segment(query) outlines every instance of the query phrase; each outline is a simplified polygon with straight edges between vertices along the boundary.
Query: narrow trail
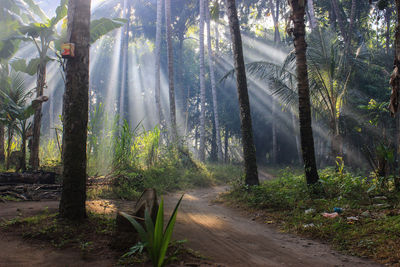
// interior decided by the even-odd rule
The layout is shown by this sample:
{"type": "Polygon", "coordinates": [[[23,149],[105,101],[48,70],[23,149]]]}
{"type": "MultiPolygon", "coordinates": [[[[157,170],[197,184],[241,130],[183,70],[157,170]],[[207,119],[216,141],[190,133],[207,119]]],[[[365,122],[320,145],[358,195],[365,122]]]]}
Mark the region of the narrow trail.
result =
{"type": "MultiPolygon", "coordinates": [[[[375,263],[363,259],[343,255],[318,242],[279,232],[275,227],[254,221],[244,215],[240,211],[218,204],[215,200],[220,193],[225,191],[228,187],[212,187],[214,188],[195,189],[186,193],[179,210],[174,235],[175,240],[188,239],[187,246],[192,249],[199,252],[214,262],[230,267],[241,266],[324,266],[381,266],[375,263]]],[[[114,266],[116,259],[99,259],[83,260],[78,250],[58,250],[42,243],[27,242],[22,238],[9,233],[0,232],[0,267],[8,266],[114,266]]],[[[16,202],[0,203],[0,220],[7,220],[19,216],[25,217],[41,213],[46,209],[50,212],[56,212],[58,208],[58,201],[49,201],[47,202],[16,202]]],[[[178,193],[165,195],[166,213],[170,213],[181,195],[178,193]]],[[[118,201],[117,205],[124,207],[133,207],[134,203],[125,201],[118,201]]],[[[93,206],[96,201],[92,201],[88,206],[93,206]]]]}
{"type": "MultiPolygon", "coordinates": [[[[216,187],[212,188],[198,189],[186,193],[180,207],[174,235],[175,239],[188,239],[187,246],[225,266],[334,266],[382,266],[359,258],[343,255],[329,248],[329,246],[318,242],[279,232],[274,227],[262,224],[245,217],[238,211],[213,202],[219,193],[226,191],[228,187],[216,187]]],[[[172,194],[166,197],[167,208],[171,211],[180,196],[179,194],[172,194]]]]}

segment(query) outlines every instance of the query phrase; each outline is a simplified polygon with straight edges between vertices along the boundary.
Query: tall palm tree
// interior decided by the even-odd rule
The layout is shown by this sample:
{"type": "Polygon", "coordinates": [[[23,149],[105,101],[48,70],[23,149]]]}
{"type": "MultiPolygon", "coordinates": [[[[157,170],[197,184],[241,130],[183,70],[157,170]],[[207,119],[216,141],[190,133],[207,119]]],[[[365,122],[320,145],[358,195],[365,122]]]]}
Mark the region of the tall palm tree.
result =
{"type": "Polygon", "coordinates": [[[171,13],[171,0],[165,0],[165,10],[166,28],[167,50],[168,73],[169,87],[169,91],[170,113],[170,120],[172,140],[176,141],[177,135],[176,115],[175,96],[174,72],[173,55],[172,36],[171,13]]]}
{"type": "Polygon", "coordinates": [[[210,12],[208,3],[207,2],[206,8],[206,12],[207,34],[208,56],[209,67],[210,71],[211,86],[212,92],[213,106],[214,120],[216,137],[218,160],[222,162],[222,149],[221,136],[219,124],[218,104],[217,93],[215,76],[214,59],[214,55],[211,44],[211,27],[210,29],[211,23],[210,12]]]}
{"type": "Polygon", "coordinates": [[[392,93],[390,99],[390,111],[392,116],[396,116],[395,115],[398,111],[399,107],[400,89],[400,29],[399,31],[400,23],[400,0],[396,0],[397,22],[397,29],[395,35],[395,45],[394,43],[395,53],[394,66],[392,74],[390,79],[390,83],[392,87],[392,93]]]}
{"type": "Polygon", "coordinates": [[[89,71],[89,62],[91,1],[83,0],[69,0],[68,9],[68,42],[75,44],[75,57],[68,60],[66,66],[66,86],[64,95],[63,112],[63,183],[62,192],[59,210],[61,217],[72,220],[80,220],[86,218],[85,200],[86,202],[86,152],[88,113],[89,71]]]}
{"type": "Polygon", "coordinates": [[[161,85],[160,79],[161,59],[161,36],[162,18],[162,14],[163,0],[157,0],[157,15],[156,30],[155,53],[155,97],[156,109],[157,121],[160,125],[161,126],[163,122],[163,115],[161,105],[160,89],[161,85]]]}
{"type": "Polygon", "coordinates": [[[307,184],[315,184],[318,182],[319,178],[316,165],[312,127],[311,122],[311,111],[308,76],[306,52],[307,50],[307,45],[305,39],[305,25],[304,21],[305,11],[305,1],[301,0],[290,0],[289,3],[292,10],[292,19],[294,26],[293,32],[294,38],[294,43],[296,54],[296,67],[299,101],[300,131],[304,165],[305,169],[307,184]]]}
{"type": "Polygon", "coordinates": [[[200,78],[199,76],[200,82],[200,138],[199,157],[200,161],[205,161],[205,101],[206,103],[205,75],[204,42],[204,31],[205,9],[204,0],[200,0],[200,16],[199,35],[200,57],[200,78]]]}
{"type": "Polygon", "coordinates": [[[245,170],[245,181],[247,185],[259,185],[255,148],[253,140],[252,124],[249,99],[248,93],[247,82],[243,53],[242,41],[241,36],[235,0],[226,0],[232,43],[235,67],[236,79],[240,112],[240,116],[242,137],[243,150],[245,170]]]}

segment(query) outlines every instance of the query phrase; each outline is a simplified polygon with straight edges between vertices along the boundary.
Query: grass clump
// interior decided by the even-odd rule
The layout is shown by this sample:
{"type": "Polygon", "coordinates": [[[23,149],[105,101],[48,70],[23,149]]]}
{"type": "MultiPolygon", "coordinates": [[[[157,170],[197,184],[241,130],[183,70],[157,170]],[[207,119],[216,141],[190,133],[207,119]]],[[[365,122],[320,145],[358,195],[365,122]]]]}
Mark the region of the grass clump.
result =
{"type": "Polygon", "coordinates": [[[320,180],[323,191],[322,196],[316,198],[308,189],[303,175],[296,175],[287,170],[281,173],[277,179],[265,182],[259,186],[248,188],[241,182],[236,183],[231,191],[223,197],[227,200],[251,209],[257,209],[260,214],[259,219],[267,223],[275,223],[285,231],[298,233],[307,237],[323,240],[328,242],[338,249],[351,254],[371,258],[385,264],[394,264],[400,262],[400,208],[399,204],[400,196],[389,186],[380,187],[380,181],[374,178],[359,176],[350,173],[338,172],[332,169],[326,169],[320,172],[320,180]],[[335,207],[343,210],[337,218],[325,218],[322,214],[326,212],[330,213],[334,212],[335,207]]]}

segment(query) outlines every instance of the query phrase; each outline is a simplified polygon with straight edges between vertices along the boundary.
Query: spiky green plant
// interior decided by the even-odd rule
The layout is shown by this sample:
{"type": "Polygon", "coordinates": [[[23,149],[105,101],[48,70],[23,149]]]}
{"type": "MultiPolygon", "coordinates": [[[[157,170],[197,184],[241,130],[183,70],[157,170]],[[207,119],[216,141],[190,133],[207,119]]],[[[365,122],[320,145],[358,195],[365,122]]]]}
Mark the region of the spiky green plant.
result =
{"type": "MultiPolygon", "coordinates": [[[[139,234],[142,243],[146,248],[150,258],[153,264],[153,266],[158,267],[164,266],[166,262],[166,254],[169,244],[171,240],[173,229],[176,221],[177,213],[178,209],[183,197],[183,194],[176,205],[172,214],[164,231],[163,232],[164,220],[164,202],[162,198],[161,200],[156,217],[155,226],[148,212],[145,212],[145,228],[131,216],[125,213],[122,213],[123,216],[130,221],[139,234]]],[[[138,250],[136,245],[130,249],[133,250],[138,250]]]]}

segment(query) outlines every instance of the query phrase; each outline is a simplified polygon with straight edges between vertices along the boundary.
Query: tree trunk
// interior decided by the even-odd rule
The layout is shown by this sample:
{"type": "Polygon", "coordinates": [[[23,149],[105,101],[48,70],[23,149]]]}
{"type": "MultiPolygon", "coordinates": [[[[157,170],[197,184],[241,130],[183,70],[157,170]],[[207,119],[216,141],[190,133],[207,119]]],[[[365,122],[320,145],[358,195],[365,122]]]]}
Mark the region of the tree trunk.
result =
{"type": "Polygon", "coordinates": [[[164,120],[162,111],[161,102],[160,90],[161,84],[160,78],[161,66],[161,36],[162,18],[162,14],[163,0],[157,0],[157,15],[156,30],[155,53],[155,98],[156,108],[157,122],[160,126],[160,128],[163,128],[163,120],[164,120]]]}
{"type": "Polygon", "coordinates": [[[394,44],[395,54],[393,70],[392,74],[390,78],[390,83],[392,87],[392,93],[390,99],[390,104],[389,108],[392,116],[393,116],[397,113],[399,104],[400,81],[400,0],[396,0],[397,22],[395,37],[395,46],[394,44]]]}
{"type": "Polygon", "coordinates": [[[225,129],[225,134],[224,143],[225,147],[224,152],[225,153],[224,162],[227,164],[229,161],[229,155],[228,151],[229,147],[229,133],[227,129],[225,129]]]}
{"type": "Polygon", "coordinates": [[[300,166],[301,165],[303,161],[302,159],[302,155],[301,146],[300,140],[298,132],[298,125],[296,123],[296,118],[295,114],[292,113],[292,120],[293,132],[295,136],[295,138],[297,153],[300,166]]]}
{"type": "Polygon", "coordinates": [[[391,18],[392,10],[389,6],[387,7],[386,8],[385,16],[386,28],[386,52],[387,56],[389,54],[390,44],[390,28],[391,18]]]}
{"type": "Polygon", "coordinates": [[[121,50],[120,67],[121,65],[120,74],[120,87],[119,98],[118,103],[119,101],[118,113],[120,117],[120,124],[121,126],[126,119],[129,122],[128,110],[127,112],[128,106],[126,102],[129,100],[128,95],[128,89],[129,85],[128,84],[129,78],[128,72],[129,74],[129,60],[128,62],[129,56],[129,31],[130,23],[131,7],[130,2],[126,3],[126,0],[124,3],[124,17],[127,21],[124,26],[122,30],[121,50]]]}
{"type": "Polygon", "coordinates": [[[204,2],[205,0],[200,0],[200,24],[199,26],[200,30],[199,35],[200,57],[200,114],[200,140],[199,157],[200,161],[205,162],[205,102],[206,100],[205,77],[204,42],[204,20],[205,18],[204,13],[205,9],[204,2]]]}
{"type": "Polygon", "coordinates": [[[281,41],[279,29],[279,10],[280,0],[275,0],[275,7],[274,5],[272,1],[273,0],[270,0],[269,3],[269,7],[271,11],[272,16],[274,25],[274,42],[275,44],[279,44],[281,41]]]}
{"type": "Polygon", "coordinates": [[[335,12],[335,15],[339,25],[340,31],[342,36],[345,41],[346,45],[347,43],[347,37],[346,33],[345,24],[340,13],[340,11],[337,0],[332,0],[333,11],[335,12]]]}
{"type": "Polygon", "coordinates": [[[1,125],[0,123],[0,164],[3,164],[5,161],[5,149],[4,145],[5,139],[4,140],[5,133],[5,129],[4,125],[1,125]]]}
{"type": "Polygon", "coordinates": [[[227,13],[229,20],[235,67],[236,81],[240,111],[240,115],[242,138],[243,151],[245,170],[245,181],[247,185],[259,185],[256,157],[256,153],[253,138],[251,115],[250,108],[245,67],[243,55],[243,49],[238,17],[236,7],[235,0],[226,0],[227,8],[227,13]]]}
{"type": "Polygon", "coordinates": [[[330,27],[332,30],[332,31],[336,32],[337,25],[336,21],[336,17],[332,1],[330,3],[330,9],[328,10],[329,18],[330,27]]]}
{"type": "Polygon", "coordinates": [[[312,30],[316,28],[318,26],[318,22],[315,16],[315,13],[313,0],[309,0],[307,1],[308,5],[308,12],[310,20],[310,26],[312,30]]]}
{"type": "Polygon", "coordinates": [[[8,127],[7,130],[7,152],[6,169],[8,170],[10,166],[11,147],[12,140],[13,136],[13,132],[12,127],[8,127]]]}
{"type": "Polygon", "coordinates": [[[171,12],[171,0],[165,0],[165,10],[166,28],[167,50],[168,77],[169,83],[169,93],[170,113],[171,135],[173,141],[175,142],[177,137],[176,114],[175,98],[174,79],[173,51],[172,40],[171,12]]]}
{"type": "Polygon", "coordinates": [[[300,130],[302,149],[306,178],[308,184],[316,184],[319,179],[315,159],[314,142],[312,128],[311,109],[309,93],[309,85],[306,54],[307,45],[305,39],[305,25],[304,21],[305,9],[305,2],[300,0],[291,0],[289,1],[292,11],[292,18],[294,26],[293,30],[296,59],[296,71],[298,83],[299,106],[300,130]]]}
{"type": "Polygon", "coordinates": [[[86,202],[86,153],[87,131],[88,116],[89,66],[90,28],[90,14],[91,1],[83,0],[70,0],[68,6],[68,34],[67,41],[75,44],[75,57],[68,60],[66,66],[66,86],[64,95],[63,112],[63,159],[64,163],[63,174],[63,185],[59,211],[61,217],[72,220],[80,220],[86,217],[85,200],[86,202]]]}
{"type": "MultiPolygon", "coordinates": [[[[30,165],[33,170],[37,170],[40,164],[39,159],[40,135],[41,130],[42,110],[42,103],[40,102],[37,107],[34,114],[33,123],[33,132],[31,149],[30,154],[30,165]]],[[[37,80],[36,97],[42,97],[46,81],[46,63],[44,58],[48,51],[42,51],[41,56],[41,64],[39,64],[37,74],[37,80]]]]}
{"type": "Polygon", "coordinates": [[[208,58],[209,64],[211,84],[213,104],[214,119],[215,129],[217,148],[218,160],[222,162],[222,147],[220,131],[218,107],[217,92],[215,75],[214,60],[214,55],[212,50],[211,41],[211,28],[209,7],[207,3],[206,8],[206,12],[207,32],[208,58]]]}
{"type": "Polygon", "coordinates": [[[277,132],[276,113],[276,104],[275,102],[276,100],[273,96],[272,99],[272,162],[273,164],[277,164],[277,156],[278,152],[277,145],[277,132]]]}
{"type": "Polygon", "coordinates": [[[351,46],[353,27],[355,18],[355,14],[357,6],[357,0],[352,0],[351,10],[350,17],[349,26],[347,34],[347,38],[345,50],[345,51],[348,56],[351,52],[351,46]]]}

